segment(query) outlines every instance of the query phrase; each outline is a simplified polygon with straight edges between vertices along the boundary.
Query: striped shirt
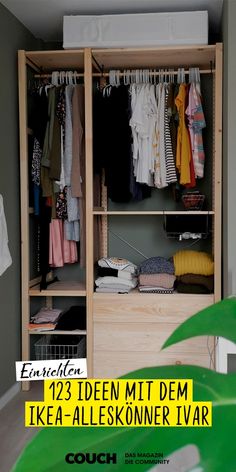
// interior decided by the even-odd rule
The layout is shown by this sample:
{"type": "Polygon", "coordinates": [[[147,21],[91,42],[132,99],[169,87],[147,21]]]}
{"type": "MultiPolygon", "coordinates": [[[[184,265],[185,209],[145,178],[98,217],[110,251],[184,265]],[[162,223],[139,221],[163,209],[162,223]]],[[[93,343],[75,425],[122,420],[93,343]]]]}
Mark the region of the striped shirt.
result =
{"type": "Polygon", "coordinates": [[[168,84],[165,84],[164,88],[165,92],[165,101],[164,122],[164,136],[165,150],[166,172],[166,181],[168,184],[173,183],[177,181],[177,177],[176,173],[175,162],[173,153],[171,137],[170,130],[168,115],[168,101],[169,89],[168,84]]]}

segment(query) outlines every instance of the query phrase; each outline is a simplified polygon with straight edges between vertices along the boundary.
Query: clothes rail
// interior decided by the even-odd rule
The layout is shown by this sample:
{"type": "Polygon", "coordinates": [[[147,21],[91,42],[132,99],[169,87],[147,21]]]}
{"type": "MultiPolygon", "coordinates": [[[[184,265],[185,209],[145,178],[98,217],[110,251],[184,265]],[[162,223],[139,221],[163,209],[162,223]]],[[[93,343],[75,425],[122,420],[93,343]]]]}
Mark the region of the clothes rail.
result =
{"type": "MultiPolygon", "coordinates": [[[[109,72],[100,73],[96,72],[91,75],[94,77],[109,77],[109,72]]],[[[37,78],[43,78],[41,79],[48,78],[49,78],[53,75],[50,73],[46,74],[35,74],[34,77],[37,78]]],[[[215,70],[213,69],[207,69],[203,70],[200,70],[200,73],[203,74],[208,74],[215,73],[215,70]]],[[[158,76],[162,75],[162,73],[158,71],[156,72],[150,72],[149,75],[152,76],[158,76]]],[[[75,74],[75,77],[84,77],[84,74],[82,73],[79,73],[75,74]]],[[[173,74],[173,75],[177,76],[178,75],[178,71],[174,71],[173,74]]],[[[125,74],[124,72],[120,72],[120,77],[124,76],[125,74]]],[[[185,72],[185,75],[189,75],[189,71],[187,69],[185,72]]]]}

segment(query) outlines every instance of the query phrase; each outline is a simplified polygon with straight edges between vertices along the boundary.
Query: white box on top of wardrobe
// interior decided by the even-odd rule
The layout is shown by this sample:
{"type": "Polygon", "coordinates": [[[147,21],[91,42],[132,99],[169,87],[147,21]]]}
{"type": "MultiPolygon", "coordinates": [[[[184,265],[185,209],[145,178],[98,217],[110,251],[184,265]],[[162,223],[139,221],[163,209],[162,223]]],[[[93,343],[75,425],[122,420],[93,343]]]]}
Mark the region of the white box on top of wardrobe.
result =
{"type": "Polygon", "coordinates": [[[68,49],[86,47],[136,47],[140,46],[142,47],[164,45],[201,44],[208,44],[208,11],[194,11],[192,12],[147,13],[141,14],[132,14],[89,16],[64,16],[63,29],[63,48],[68,49]]]}

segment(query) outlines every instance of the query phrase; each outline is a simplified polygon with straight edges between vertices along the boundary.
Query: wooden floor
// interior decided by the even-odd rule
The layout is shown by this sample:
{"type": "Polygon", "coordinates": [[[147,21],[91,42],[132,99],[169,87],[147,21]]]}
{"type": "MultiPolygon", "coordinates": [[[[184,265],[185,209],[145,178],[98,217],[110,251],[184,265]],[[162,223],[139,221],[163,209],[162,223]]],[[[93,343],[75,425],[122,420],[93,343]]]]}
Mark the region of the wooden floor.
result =
{"type": "Polygon", "coordinates": [[[24,447],[36,433],[40,428],[26,428],[24,425],[24,405],[27,400],[37,401],[43,399],[43,383],[39,381],[35,382],[32,382],[32,389],[28,392],[19,392],[0,412],[0,472],[10,472],[12,468],[24,447]]]}
{"type": "MultiPolygon", "coordinates": [[[[12,468],[25,446],[37,432],[40,428],[28,428],[24,427],[24,405],[27,400],[37,401],[43,399],[43,382],[31,382],[32,387],[29,392],[19,392],[0,412],[0,472],[11,472],[12,468]]],[[[190,444],[169,456],[169,464],[161,465],[152,468],[153,472],[174,472],[187,471],[198,463],[200,458],[197,448],[191,445],[190,444]]]]}

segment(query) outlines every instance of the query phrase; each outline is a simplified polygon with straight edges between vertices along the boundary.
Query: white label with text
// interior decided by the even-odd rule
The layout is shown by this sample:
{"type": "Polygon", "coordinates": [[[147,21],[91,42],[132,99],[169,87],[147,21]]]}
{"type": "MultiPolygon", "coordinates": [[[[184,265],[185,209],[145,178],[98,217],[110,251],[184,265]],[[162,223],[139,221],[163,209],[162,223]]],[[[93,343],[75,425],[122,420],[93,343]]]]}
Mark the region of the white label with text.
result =
{"type": "Polygon", "coordinates": [[[87,367],[86,358],[81,358],[79,359],[70,359],[48,360],[34,361],[16,362],[16,381],[30,381],[52,379],[83,378],[87,378],[87,367]]]}

